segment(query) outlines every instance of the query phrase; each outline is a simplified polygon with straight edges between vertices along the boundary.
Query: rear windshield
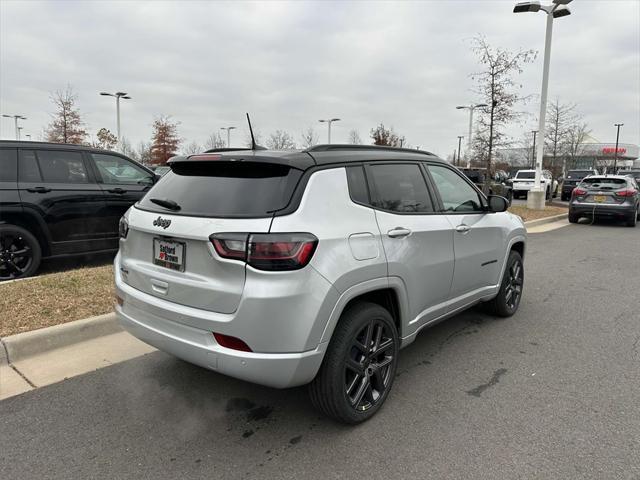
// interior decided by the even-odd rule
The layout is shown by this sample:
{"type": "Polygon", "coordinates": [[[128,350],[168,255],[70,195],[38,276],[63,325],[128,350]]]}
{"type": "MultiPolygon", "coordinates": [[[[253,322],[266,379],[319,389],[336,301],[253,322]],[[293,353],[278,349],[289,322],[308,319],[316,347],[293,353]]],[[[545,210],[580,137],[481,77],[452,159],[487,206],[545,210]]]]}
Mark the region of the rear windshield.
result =
{"type": "Polygon", "coordinates": [[[464,170],[463,173],[474,183],[483,183],[484,181],[484,176],[482,172],[476,171],[468,171],[464,170]]]}
{"type": "Polygon", "coordinates": [[[627,185],[627,180],[623,179],[615,178],[607,178],[605,177],[601,178],[595,177],[593,178],[587,178],[582,181],[582,185],[589,188],[608,189],[618,189],[623,187],[627,185]]]}
{"type": "Polygon", "coordinates": [[[590,171],[569,171],[567,174],[566,178],[569,179],[577,179],[579,180],[584,178],[590,175],[594,172],[590,171]]]}
{"type": "Polygon", "coordinates": [[[268,216],[274,211],[284,208],[288,203],[303,171],[283,165],[242,162],[185,162],[174,164],[172,168],[145,196],[137,205],[144,210],[190,216],[213,217],[244,217],[255,218],[268,216]],[[156,204],[151,199],[169,200],[175,202],[181,208],[177,211],[173,211],[156,204]]]}
{"type": "Polygon", "coordinates": [[[535,177],[535,172],[531,171],[518,171],[515,178],[522,179],[534,179],[535,177]]]}

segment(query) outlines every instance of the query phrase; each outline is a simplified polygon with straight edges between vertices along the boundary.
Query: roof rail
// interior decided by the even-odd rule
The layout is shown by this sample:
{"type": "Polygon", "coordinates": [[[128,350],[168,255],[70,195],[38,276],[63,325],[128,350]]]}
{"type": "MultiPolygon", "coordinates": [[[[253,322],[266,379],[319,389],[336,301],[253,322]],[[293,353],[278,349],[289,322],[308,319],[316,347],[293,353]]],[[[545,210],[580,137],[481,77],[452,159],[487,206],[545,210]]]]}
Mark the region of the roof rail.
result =
{"type": "Polygon", "coordinates": [[[303,151],[308,152],[338,151],[343,150],[381,150],[421,154],[431,156],[436,156],[432,153],[427,151],[397,147],[376,145],[364,145],[342,144],[322,144],[318,145],[315,145],[303,151]]]}

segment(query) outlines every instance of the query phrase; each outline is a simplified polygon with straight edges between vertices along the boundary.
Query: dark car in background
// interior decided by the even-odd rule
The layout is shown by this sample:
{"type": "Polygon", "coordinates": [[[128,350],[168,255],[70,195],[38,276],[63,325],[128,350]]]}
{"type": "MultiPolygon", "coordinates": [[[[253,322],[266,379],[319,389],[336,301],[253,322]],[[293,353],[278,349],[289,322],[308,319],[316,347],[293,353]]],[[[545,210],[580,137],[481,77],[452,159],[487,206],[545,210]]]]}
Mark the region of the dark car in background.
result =
{"type": "Polygon", "coordinates": [[[582,216],[593,219],[600,218],[605,218],[622,220],[630,227],[635,227],[640,213],[640,195],[638,185],[633,178],[619,175],[595,175],[584,178],[573,191],[569,207],[568,219],[572,223],[577,223],[582,216]]]}
{"type": "Polygon", "coordinates": [[[620,170],[618,171],[618,175],[628,176],[629,177],[634,178],[634,179],[639,186],[640,184],[640,169],[634,169],[632,170],[620,170]]]}
{"type": "Polygon", "coordinates": [[[570,199],[573,190],[578,184],[583,179],[588,176],[593,175],[598,173],[592,169],[577,169],[575,170],[568,170],[563,182],[561,193],[561,200],[565,201],[570,199]]]}
{"type": "Polygon", "coordinates": [[[507,175],[505,171],[498,171],[493,177],[487,175],[487,170],[484,168],[462,167],[457,168],[482,191],[485,181],[489,182],[488,194],[501,196],[507,199],[510,205],[513,198],[513,190],[507,175]]]}
{"type": "Polygon", "coordinates": [[[121,154],[85,146],[24,141],[0,141],[0,281],[30,276],[36,272],[42,259],[117,250],[119,220],[130,206],[141,199],[158,178],[152,171],[121,154]]]}

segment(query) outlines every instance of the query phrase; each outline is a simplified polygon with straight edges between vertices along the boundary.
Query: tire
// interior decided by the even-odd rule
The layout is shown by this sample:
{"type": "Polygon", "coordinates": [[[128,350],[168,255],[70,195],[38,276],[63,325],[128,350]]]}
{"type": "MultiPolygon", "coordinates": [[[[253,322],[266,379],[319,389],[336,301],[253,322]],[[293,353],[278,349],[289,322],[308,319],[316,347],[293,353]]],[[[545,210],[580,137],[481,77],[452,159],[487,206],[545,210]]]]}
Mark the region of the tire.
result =
{"type": "Polygon", "coordinates": [[[356,424],[368,420],[381,408],[392,387],[396,372],[399,347],[399,337],[397,329],[391,316],[385,308],[373,303],[363,302],[354,305],[343,313],[331,339],[321,367],[316,377],[309,386],[309,393],[313,405],[324,414],[338,421],[349,424],[356,424]],[[383,349],[375,347],[381,344],[383,349]],[[365,338],[371,338],[368,343],[365,338]]]}
{"type": "Polygon", "coordinates": [[[522,296],[524,284],[524,266],[520,254],[516,251],[512,250],[509,255],[498,294],[495,298],[486,303],[486,311],[496,316],[503,317],[509,317],[516,313],[522,296]]]}
{"type": "Polygon", "coordinates": [[[510,206],[512,205],[513,197],[513,193],[511,192],[510,191],[507,198],[508,202],[509,207],[510,206]]]}
{"type": "Polygon", "coordinates": [[[627,226],[630,227],[636,227],[638,218],[637,212],[635,213],[633,213],[628,219],[626,223],[627,226]]]}
{"type": "Polygon", "coordinates": [[[551,200],[551,190],[549,189],[547,189],[545,194],[545,198],[547,201],[551,200]]]}
{"type": "Polygon", "coordinates": [[[578,223],[579,218],[581,218],[577,214],[569,212],[568,217],[569,222],[572,223],[578,223]]]}
{"type": "Polygon", "coordinates": [[[565,194],[561,194],[561,201],[565,201],[569,200],[569,196],[568,196],[565,194]]]}
{"type": "Polygon", "coordinates": [[[42,257],[41,248],[35,236],[27,230],[21,227],[9,224],[2,224],[0,227],[0,281],[23,278],[33,275],[39,267],[42,257]]]}

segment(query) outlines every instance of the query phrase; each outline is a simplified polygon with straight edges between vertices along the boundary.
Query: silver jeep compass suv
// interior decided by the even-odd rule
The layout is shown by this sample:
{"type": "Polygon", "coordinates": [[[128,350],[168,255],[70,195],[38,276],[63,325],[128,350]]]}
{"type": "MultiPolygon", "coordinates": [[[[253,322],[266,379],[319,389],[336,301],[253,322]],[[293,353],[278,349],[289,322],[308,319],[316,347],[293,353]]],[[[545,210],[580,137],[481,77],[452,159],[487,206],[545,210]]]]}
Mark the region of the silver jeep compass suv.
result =
{"type": "Polygon", "coordinates": [[[506,212],[507,202],[503,197],[486,197],[461,173],[429,152],[370,146],[322,145],[302,151],[222,150],[171,159],[171,169],[120,221],[120,250],[115,260],[116,311],[122,325],[139,339],[185,360],[229,376],[277,388],[292,387],[310,383],[310,395],[315,406],[328,415],[343,422],[358,423],[371,417],[382,406],[393,384],[400,349],[412,343],[419,331],[482,301],[499,317],[515,314],[523,292],[523,259],[527,234],[520,218],[506,212]]]}

